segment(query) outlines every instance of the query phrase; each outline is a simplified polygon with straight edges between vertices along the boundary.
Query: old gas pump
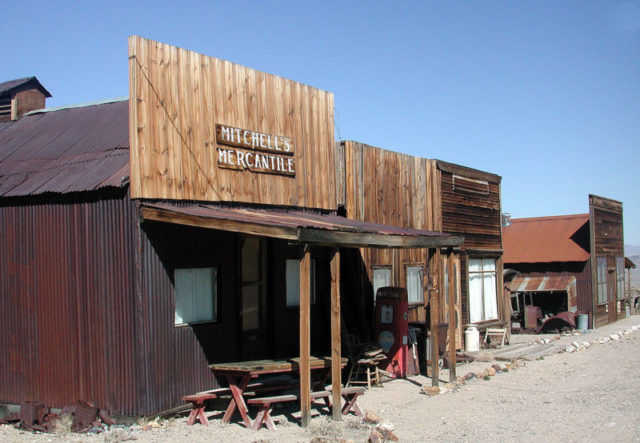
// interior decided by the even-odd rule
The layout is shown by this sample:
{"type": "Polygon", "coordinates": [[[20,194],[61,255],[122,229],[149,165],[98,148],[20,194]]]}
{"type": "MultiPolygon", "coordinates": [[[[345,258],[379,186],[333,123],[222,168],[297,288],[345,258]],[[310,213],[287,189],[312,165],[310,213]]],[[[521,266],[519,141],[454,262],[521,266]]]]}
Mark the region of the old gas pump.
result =
{"type": "Polygon", "coordinates": [[[408,337],[408,302],[406,289],[398,287],[383,287],[378,289],[376,296],[375,331],[378,342],[388,358],[380,363],[380,368],[398,377],[403,378],[409,375],[414,375],[419,372],[409,348],[408,337]]]}

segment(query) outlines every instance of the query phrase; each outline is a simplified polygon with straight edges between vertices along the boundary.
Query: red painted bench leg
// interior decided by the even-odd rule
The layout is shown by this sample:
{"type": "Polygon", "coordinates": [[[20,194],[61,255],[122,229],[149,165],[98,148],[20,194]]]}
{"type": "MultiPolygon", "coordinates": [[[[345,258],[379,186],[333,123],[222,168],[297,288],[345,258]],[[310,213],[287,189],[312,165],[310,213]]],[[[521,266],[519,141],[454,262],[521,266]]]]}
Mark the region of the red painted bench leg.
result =
{"type": "Polygon", "coordinates": [[[277,429],[270,415],[270,411],[272,406],[271,404],[264,404],[260,409],[253,424],[252,429],[257,431],[262,427],[262,423],[266,425],[268,429],[273,431],[277,429]]]}
{"type": "Polygon", "coordinates": [[[194,425],[196,420],[199,420],[202,425],[208,426],[209,424],[208,420],[204,412],[204,401],[199,401],[195,402],[191,402],[193,406],[186,425],[194,425]]]}
{"type": "Polygon", "coordinates": [[[364,416],[357,403],[357,398],[360,394],[344,394],[343,397],[345,401],[345,404],[342,409],[342,414],[346,415],[352,409],[356,415],[360,417],[364,416]]]}

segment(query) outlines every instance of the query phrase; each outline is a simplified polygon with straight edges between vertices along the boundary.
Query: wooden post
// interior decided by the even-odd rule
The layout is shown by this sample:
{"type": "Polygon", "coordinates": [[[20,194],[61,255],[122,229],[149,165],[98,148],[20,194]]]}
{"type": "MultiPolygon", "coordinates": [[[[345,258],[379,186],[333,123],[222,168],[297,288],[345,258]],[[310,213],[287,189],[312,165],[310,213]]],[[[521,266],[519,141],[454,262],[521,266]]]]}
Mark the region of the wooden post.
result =
{"type": "Polygon", "coordinates": [[[310,410],[311,406],[310,393],[310,292],[310,265],[311,261],[309,247],[305,245],[304,255],[300,263],[300,278],[299,295],[300,325],[299,343],[300,351],[300,393],[301,425],[307,427],[310,421],[310,410]]]}
{"type": "Polygon", "coordinates": [[[332,360],[331,364],[332,380],[332,395],[333,399],[332,414],[334,420],[342,420],[341,405],[341,323],[340,298],[340,253],[338,247],[334,251],[330,266],[331,272],[331,347],[332,351],[331,356],[332,360]]]}
{"type": "Polygon", "coordinates": [[[429,272],[433,275],[438,275],[437,284],[431,291],[430,300],[430,316],[431,338],[431,368],[432,386],[439,386],[439,367],[438,363],[439,359],[438,338],[439,308],[439,298],[441,283],[441,279],[439,274],[441,257],[439,249],[436,249],[431,261],[431,266],[429,272]]]}
{"type": "Polygon", "coordinates": [[[455,382],[457,378],[456,371],[456,322],[457,318],[456,313],[456,299],[457,299],[455,291],[456,287],[455,283],[454,264],[454,258],[452,249],[449,249],[447,254],[448,286],[448,315],[449,347],[449,382],[455,382]]]}

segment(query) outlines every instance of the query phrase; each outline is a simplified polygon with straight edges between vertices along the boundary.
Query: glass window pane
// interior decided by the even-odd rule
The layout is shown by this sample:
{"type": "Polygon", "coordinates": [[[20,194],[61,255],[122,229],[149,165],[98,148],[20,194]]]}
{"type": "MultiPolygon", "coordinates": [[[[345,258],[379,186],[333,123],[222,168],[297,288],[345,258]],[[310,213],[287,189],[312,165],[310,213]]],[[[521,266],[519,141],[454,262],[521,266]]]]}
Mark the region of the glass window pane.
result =
{"type": "Polygon", "coordinates": [[[484,291],[483,295],[484,299],[484,315],[483,320],[498,319],[497,308],[496,285],[496,278],[495,273],[485,273],[483,277],[484,281],[484,291]]]}
{"type": "MultiPolygon", "coordinates": [[[[296,259],[286,259],[286,304],[288,307],[299,306],[300,276],[300,260],[296,259]]],[[[315,305],[315,287],[316,259],[311,259],[310,280],[311,289],[310,299],[310,303],[315,305]]]]}
{"type": "Polygon", "coordinates": [[[495,271],[496,269],[496,260],[492,259],[488,259],[487,258],[483,259],[483,269],[485,272],[488,271],[495,271]]]}
{"type": "Polygon", "coordinates": [[[482,259],[477,259],[471,258],[473,259],[469,259],[469,272],[481,272],[482,268],[482,259]]]}
{"type": "Polygon", "coordinates": [[[482,297],[483,287],[481,274],[469,274],[469,301],[470,319],[470,323],[475,323],[483,320],[483,308],[482,297]]]}
{"type": "Polygon", "coordinates": [[[382,287],[390,286],[391,269],[386,268],[373,268],[373,288],[374,300],[377,293],[378,289],[382,287]]]}
{"type": "Polygon", "coordinates": [[[216,306],[215,306],[217,282],[217,268],[186,268],[184,269],[175,269],[174,274],[175,300],[176,305],[175,316],[175,325],[181,324],[214,321],[216,320],[216,306]]]}
{"type": "Polygon", "coordinates": [[[258,329],[260,325],[259,320],[259,307],[260,285],[255,284],[242,287],[242,331],[248,331],[258,329]]]}
{"type": "Polygon", "coordinates": [[[242,246],[241,251],[242,275],[242,281],[245,282],[256,281],[260,279],[260,239],[256,238],[246,238],[242,246]]]}
{"type": "Polygon", "coordinates": [[[423,302],[423,292],[421,283],[420,272],[423,268],[419,266],[408,266],[406,270],[407,287],[406,287],[408,295],[408,303],[419,303],[423,302]]]}

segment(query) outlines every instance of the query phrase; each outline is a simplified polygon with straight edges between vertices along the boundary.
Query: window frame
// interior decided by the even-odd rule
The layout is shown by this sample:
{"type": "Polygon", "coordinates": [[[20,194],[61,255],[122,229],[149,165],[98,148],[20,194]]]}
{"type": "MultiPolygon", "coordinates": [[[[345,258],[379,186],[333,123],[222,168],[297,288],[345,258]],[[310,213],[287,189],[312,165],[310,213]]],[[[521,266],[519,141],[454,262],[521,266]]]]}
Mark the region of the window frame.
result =
{"type": "Polygon", "coordinates": [[[405,266],[405,287],[407,291],[407,301],[409,306],[415,306],[424,305],[424,290],[422,282],[422,279],[420,275],[420,271],[426,272],[425,267],[423,263],[406,263],[405,266]],[[413,301],[410,296],[409,277],[409,268],[418,268],[418,286],[420,289],[420,299],[417,301],[413,301]]]}
{"type": "MultiPolygon", "coordinates": [[[[377,271],[387,271],[389,276],[387,287],[392,285],[392,266],[388,265],[372,265],[372,281],[373,295],[374,305],[376,299],[377,291],[375,285],[375,275],[377,271]]],[[[384,285],[379,287],[385,287],[384,285]]]]}
{"type": "Polygon", "coordinates": [[[177,267],[173,269],[174,303],[174,327],[182,327],[194,325],[200,325],[217,323],[220,321],[219,316],[219,300],[218,300],[220,284],[220,270],[218,266],[196,266],[192,267],[177,267]],[[182,297],[179,293],[178,284],[179,278],[177,275],[179,271],[193,271],[196,270],[211,270],[212,272],[211,291],[212,289],[211,297],[212,317],[205,320],[193,321],[186,320],[181,318],[182,322],[177,323],[177,318],[179,301],[178,298],[182,297]]]}
{"type": "Polygon", "coordinates": [[[616,259],[616,282],[617,296],[617,300],[621,300],[625,299],[624,269],[625,269],[624,265],[625,263],[624,257],[617,256],[616,259]]]}
{"type": "Polygon", "coordinates": [[[468,318],[470,324],[480,324],[498,321],[500,320],[500,313],[498,293],[498,269],[499,257],[491,255],[476,255],[467,257],[468,302],[468,318]],[[472,305],[474,301],[472,294],[472,287],[471,283],[472,275],[481,275],[481,291],[480,298],[482,305],[481,309],[482,313],[480,321],[472,319],[472,305]],[[486,311],[485,275],[492,275],[494,280],[493,293],[495,304],[495,317],[488,318],[486,311]],[[471,265],[473,260],[480,260],[480,271],[471,271],[471,265]],[[485,270],[485,261],[493,261],[493,270],[485,270]]]}
{"type": "Polygon", "coordinates": [[[608,296],[608,291],[607,282],[608,276],[607,261],[607,257],[596,257],[596,287],[597,305],[605,305],[609,303],[608,296]]]}

